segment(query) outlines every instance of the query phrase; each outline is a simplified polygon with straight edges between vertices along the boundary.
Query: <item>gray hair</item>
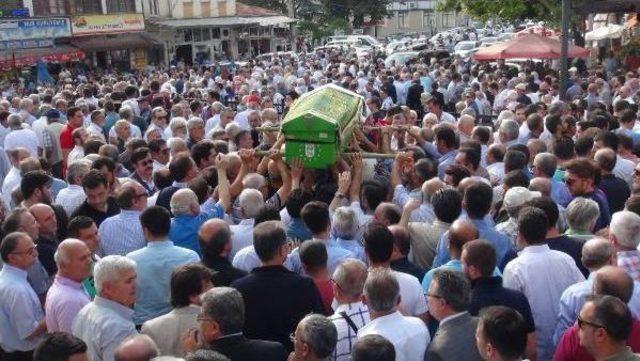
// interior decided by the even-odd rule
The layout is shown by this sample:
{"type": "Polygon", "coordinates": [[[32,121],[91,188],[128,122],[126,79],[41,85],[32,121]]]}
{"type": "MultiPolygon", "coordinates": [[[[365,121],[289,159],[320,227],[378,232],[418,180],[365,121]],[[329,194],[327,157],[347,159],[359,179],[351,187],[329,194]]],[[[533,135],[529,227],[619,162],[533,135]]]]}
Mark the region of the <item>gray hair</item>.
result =
{"type": "Polygon", "coordinates": [[[7,118],[7,122],[9,126],[10,127],[22,128],[22,120],[19,114],[12,114],[7,118]]]}
{"type": "Polygon", "coordinates": [[[551,192],[552,184],[550,178],[537,177],[532,179],[531,180],[528,189],[531,191],[536,191],[540,192],[542,196],[549,197],[551,192]]]}
{"type": "Polygon", "coordinates": [[[517,139],[519,135],[519,126],[517,122],[513,120],[507,120],[505,119],[501,124],[499,128],[499,133],[504,134],[505,137],[507,141],[509,141],[517,139]]]}
{"type": "Polygon", "coordinates": [[[191,215],[191,209],[194,204],[198,204],[198,200],[197,196],[194,191],[188,188],[180,189],[173,194],[170,200],[170,205],[171,211],[175,216],[180,215],[191,215]]]}
{"type": "Polygon", "coordinates": [[[242,210],[244,217],[247,219],[255,218],[258,214],[260,210],[264,205],[264,201],[263,196],[261,192],[255,189],[244,189],[240,194],[238,198],[240,206],[242,210]]]}
{"type": "Polygon", "coordinates": [[[84,159],[80,159],[72,162],[68,165],[67,169],[67,173],[66,180],[70,184],[80,185],[80,182],[84,176],[88,173],[91,167],[91,161],[84,159]],[[77,179],[80,181],[78,182],[74,181],[77,179]]]}
{"type": "Polygon", "coordinates": [[[635,249],[640,243],[640,216],[630,211],[621,211],[613,214],[608,231],[615,236],[618,243],[622,246],[635,249]]]}
{"type": "Polygon", "coordinates": [[[121,277],[121,273],[125,271],[136,270],[136,263],[132,260],[126,257],[118,255],[110,255],[102,258],[97,262],[94,268],[94,280],[97,293],[101,292],[104,283],[109,282],[115,282],[121,277]]]}
{"type": "Polygon", "coordinates": [[[204,293],[201,297],[203,314],[218,323],[221,333],[225,335],[241,332],[244,326],[245,311],[243,299],[241,293],[236,289],[229,287],[216,287],[204,293]]]}
{"type": "Polygon", "coordinates": [[[582,249],[581,262],[588,269],[598,269],[608,264],[611,257],[615,254],[615,250],[612,245],[607,239],[597,237],[586,241],[582,249]]]}
{"type": "Polygon", "coordinates": [[[437,285],[437,295],[440,297],[455,311],[461,312],[468,308],[470,301],[470,286],[468,281],[465,277],[462,272],[445,269],[439,269],[434,272],[433,276],[433,280],[437,285]]]}
{"type": "Polygon", "coordinates": [[[376,312],[389,312],[394,310],[398,303],[400,295],[400,290],[398,281],[395,275],[390,270],[382,269],[375,269],[370,271],[366,280],[364,287],[364,292],[369,309],[376,312]]]}
{"type": "Polygon", "coordinates": [[[256,173],[250,173],[246,175],[245,175],[242,180],[242,184],[244,189],[259,189],[266,184],[266,181],[264,176],[260,174],[256,173]]]}
{"type": "Polygon", "coordinates": [[[363,261],[355,259],[348,259],[341,263],[340,263],[333,273],[332,278],[333,282],[338,286],[342,292],[351,297],[358,297],[362,295],[364,286],[367,279],[367,268],[363,261]]]}
{"type": "Polygon", "coordinates": [[[297,330],[300,334],[300,338],[307,344],[313,353],[318,359],[323,360],[327,359],[332,354],[337,342],[337,330],[333,322],[323,315],[315,314],[311,314],[304,317],[299,323],[297,330]]]}
{"type": "Polygon", "coordinates": [[[354,211],[352,208],[343,206],[336,209],[334,212],[332,220],[332,224],[335,236],[345,240],[349,240],[353,239],[356,235],[358,231],[359,225],[354,211]]]}
{"type": "Polygon", "coordinates": [[[190,129],[198,125],[200,125],[204,126],[205,124],[202,118],[196,117],[191,117],[187,122],[187,128],[190,129]]]}
{"type": "Polygon", "coordinates": [[[600,215],[598,203],[590,199],[581,197],[577,197],[570,202],[567,208],[567,222],[572,230],[591,232],[591,228],[600,215]]]}
{"type": "Polygon", "coordinates": [[[120,118],[128,120],[132,118],[133,116],[133,110],[128,106],[124,106],[122,107],[121,107],[118,114],[120,118]]]}
{"type": "Polygon", "coordinates": [[[553,177],[557,167],[557,160],[556,156],[547,152],[543,152],[545,153],[540,153],[535,156],[533,164],[547,177],[553,177]]]}

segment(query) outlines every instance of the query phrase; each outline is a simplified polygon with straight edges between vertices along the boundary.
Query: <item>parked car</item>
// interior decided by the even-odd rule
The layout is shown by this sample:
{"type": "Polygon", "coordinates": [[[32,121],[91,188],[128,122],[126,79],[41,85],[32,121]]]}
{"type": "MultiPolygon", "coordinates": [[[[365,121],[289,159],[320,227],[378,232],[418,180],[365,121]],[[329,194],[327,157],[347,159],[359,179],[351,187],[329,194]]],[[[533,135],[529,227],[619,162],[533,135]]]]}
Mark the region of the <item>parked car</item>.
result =
{"type": "Polygon", "coordinates": [[[478,47],[478,42],[476,41],[462,41],[455,45],[454,50],[454,55],[458,56],[464,59],[468,58],[470,56],[475,52],[477,47],[478,47]]]}
{"type": "Polygon", "coordinates": [[[406,52],[397,52],[390,55],[385,59],[384,64],[385,62],[385,67],[389,68],[393,65],[405,65],[411,61],[416,59],[420,56],[420,52],[414,51],[408,51],[406,52]]]}

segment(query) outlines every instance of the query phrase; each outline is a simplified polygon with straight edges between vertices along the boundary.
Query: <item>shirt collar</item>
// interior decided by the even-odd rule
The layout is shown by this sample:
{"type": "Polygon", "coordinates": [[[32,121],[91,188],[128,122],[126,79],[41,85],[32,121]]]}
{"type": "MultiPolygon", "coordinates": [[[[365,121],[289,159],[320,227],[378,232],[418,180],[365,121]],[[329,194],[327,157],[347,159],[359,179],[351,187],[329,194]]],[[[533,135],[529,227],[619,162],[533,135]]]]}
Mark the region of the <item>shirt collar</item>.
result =
{"type": "Polygon", "coordinates": [[[73,288],[80,289],[82,287],[81,283],[75,281],[71,279],[61,276],[58,274],[56,274],[54,282],[65,286],[69,286],[73,288]]]}
{"type": "Polygon", "coordinates": [[[164,248],[173,246],[173,242],[169,240],[165,240],[163,241],[152,241],[147,243],[147,247],[152,248],[164,248]]]}
{"type": "Polygon", "coordinates": [[[255,222],[254,218],[249,218],[251,219],[242,219],[239,223],[239,225],[252,226],[253,226],[255,222]]]}
{"type": "Polygon", "coordinates": [[[520,253],[522,256],[522,254],[531,253],[541,253],[550,251],[550,247],[546,244],[541,244],[543,245],[530,245],[525,247],[520,253]]]}
{"type": "Polygon", "coordinates": [[[131,320],[134,313],[134,310],[121,304],[111,300],[104,298],[100,296],[96,295],[94,300],[94,304],[99,307],[106,308],[129,320],[131,320]]]}
{"type": "Polygon", "coordinates": [[[185,188],[189,185],[185,182],[180,182],[174,181],[172,184],[173,187],[180,188],[185,188]]]}
{"type": "Polygon", "coordinates": [[[469,312],[466,311],[464,311],[462,312],[448,316],[441,320],[439,324],[439,327],[442,327],[445,323],[453,320],[462,316],[463,316],[469,312]]]}
{"type": "Polygon", "coordinates": [[[26,280],[28,275],[27,271],[5,263],[1,271],[4,273],[6,273],[19,278],[22,280],[26,280]]]}
{"type": "Polygon", "coordinates": [[[366,305],[361,301],[356,302],[341,304],[340,304],[334,309],[334,313],[337,313],[349,311],[356,309],[357,310],[361,310],[368,309],[366,305]]]}

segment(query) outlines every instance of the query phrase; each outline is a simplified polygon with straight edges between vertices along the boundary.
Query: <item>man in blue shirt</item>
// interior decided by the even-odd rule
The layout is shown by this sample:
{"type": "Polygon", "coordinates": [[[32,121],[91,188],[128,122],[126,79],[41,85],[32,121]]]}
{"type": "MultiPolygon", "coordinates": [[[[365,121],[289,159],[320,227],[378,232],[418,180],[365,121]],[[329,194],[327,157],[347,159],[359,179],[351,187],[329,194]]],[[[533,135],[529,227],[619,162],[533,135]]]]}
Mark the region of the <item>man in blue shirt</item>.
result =
{"type": "Polygon", "coordinates": [[[171,222],[170,213],[161,206],[154,206],[145,210],[140,216],[140,221],[147,244],[145,248],[130,253],[126,256],[137,263],[137,279],[138,283],[133,320],[136,325],[140,325],[146,321],[167,313],[172,309],[169,301],[171,274],[176,267],[193,262],[199,262],[200,258],[194,251],[176,246],[168,238],[171,222]]]}
{"type": "Polygon", "coordinates": [[[438,160],[438,177],[442,180],[444,179],[445,171],[449,165],[453,164],[457,153],[457,149],[459,145],[459,140],[455,133],[453,127],[445,125],[438,125],[435,130],[435,141],[438,153],[442,155],[438,160]]]}
{"type": "MultiPolygon", "coordinates": [[[[477,229],[479,234],[479,238],[488,240],[492,244],[496,251],[497,261],[498,268],[502,271],[508,262],[516,256],[509,238],[505,235],[496,231],[485,218],[491,208],[493,195],[493,190],[488,184],[482,181],[478,180],[469,185],[464,192],[463,205],[469,220],[477,229]]],[[[438,244],[433,265],[434,268],[442,265],[450,260],[448,249],[449,238],[447,233],[445,233],[438,244]]]]}

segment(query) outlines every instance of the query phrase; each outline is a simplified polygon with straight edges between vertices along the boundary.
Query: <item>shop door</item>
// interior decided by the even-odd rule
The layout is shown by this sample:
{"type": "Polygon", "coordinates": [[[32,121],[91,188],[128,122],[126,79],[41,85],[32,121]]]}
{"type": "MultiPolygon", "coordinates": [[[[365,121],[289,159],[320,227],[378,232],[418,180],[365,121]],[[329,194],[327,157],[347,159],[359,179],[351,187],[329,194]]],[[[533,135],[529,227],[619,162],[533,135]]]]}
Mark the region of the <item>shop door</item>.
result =
{"type": "Polygon", "coordinates": [[[192,64],[193,60],[193,53],[192,46],[190,45],[182,45],[177,47],[176,48],[176,54],[175,56],[178,61],[182,61],[186,63],[187,64],[192,64]]]}

